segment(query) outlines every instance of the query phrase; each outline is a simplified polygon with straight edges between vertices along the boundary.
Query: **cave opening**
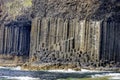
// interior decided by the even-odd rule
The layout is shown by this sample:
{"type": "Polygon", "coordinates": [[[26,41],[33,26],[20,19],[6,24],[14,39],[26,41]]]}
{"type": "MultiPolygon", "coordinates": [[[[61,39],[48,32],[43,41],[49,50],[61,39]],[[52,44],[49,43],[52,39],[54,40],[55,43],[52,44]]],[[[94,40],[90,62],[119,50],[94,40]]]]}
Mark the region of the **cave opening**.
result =
{"type": "Polygon", "coordinates": [[[18,21],[18,20],[16,21],[9,21],[11,22],[4,24],[6,25],[3,25],[0,31],[1,34],[0,45],[1,43],[0,48],[0,54],[4,55],[17,56],[25,56],[29,57],[30,45],[30,39],[31,25],[31,21],[29,20],[22,20],[18,21]]]}

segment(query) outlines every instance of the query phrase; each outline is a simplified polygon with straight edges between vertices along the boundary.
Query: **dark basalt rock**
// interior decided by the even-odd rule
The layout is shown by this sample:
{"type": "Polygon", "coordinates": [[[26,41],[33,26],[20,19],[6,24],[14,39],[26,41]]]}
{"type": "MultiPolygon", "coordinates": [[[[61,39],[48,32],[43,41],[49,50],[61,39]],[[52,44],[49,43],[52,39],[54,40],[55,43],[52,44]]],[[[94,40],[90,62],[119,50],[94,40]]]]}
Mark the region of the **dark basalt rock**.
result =
{"type": "Polygon", "coordinates": [[[111,64],[116,64],[120,62],[119,55],[120,57],[120,51],[119,53],[120,46],[119,42],[120,36],[119,38],[119,33],[120,27],[119,29],[120,15],[119,16],[120,12],[119,8],[120,6],[120,1],[118,0],[111,0],[107,1],[103,0],[33,0],[32,13],[33,20],[32,24],[31,37],[31,47],[30,52],[31,56],[31,62],[33,58],[34,60],[32,61],[37,61],[43,63],[62,63],[60,64],[69,63],[73,63],[78,64],[83,67],[88,66],[98,67],[99,66],[110,66],[111,62],[115,62],[111,64]],[[100,62],[102,61],[103,63],[100,62]]]}
{"type": "MultiPolygon", "coordinates": [[[[12,4],[16,1],[14,0],[0,0],[0,9],[1,13],[0,14],[1,14],[0,21],[0,55],[4,54],[7,55],[7,54],[20,56],[29,56],[30,40],[31,23],[31,21],[29,14],[30,15],[29,11],[30,12],[29,8],[25,10],[23,10],[23,14],[20,13],[16,15],[13,17],[14,14],[10,15],[10,14],[9,10],[10,11],[7,6],[9,6],[6,4],[10,3],[8,4],[12,4]]],[[[9,8],[12,9],[12,7],[9,8]]]]}
{"type": "Polygon", "coordinates": [[[14,54],[20,56],[20,55],[24,56],[28,56],[29,55],[29,51],[30,37],[31,23],[30,21],[22,21],[24,22],[20,21],[22,22],[14,21],[9,22],[11,23],[5,24],[5,26],[0,26],[2,27],[0,31],[1,32],[0,37],[1,41],[0,39],[0,45],[1,43],[0,48],[0,53],[5,54],[12,54],[10,55],[14,54]]]}
{"type": "Polygon", "coordinates": [[[118,0],[111,0],[107,1],[103,0],[90,0],[92,1],[86,0],[33,0],[33,7],[32,16],[37,17],[58,17],[66,19],[67,17],[68,19],[79,18],[80,20],[83,19],[87,19],[98,20],[102,20],[107,18],[107,19],[109,18],[115,21],[119,21],[120,15],[119,16],[120,12],[120,9],[119,11],[120,5],[120,1],[118,0]]]}
{"type": "MultiPolygon", "coordinates": [[[[118,0],[107,0],[109,1],[103,0],[32,0],[33,6],[32,4],[32,8],[28,8],[27,10],[20,10],[24,12],[23,13],[22,15],[13,16],[15,15],[10,16],[9,11],[7,13],[7,9],[0,6],[0,54],[8,54],[22,56],[26,55],[30,55],[30,58],[31,62],[37,62],[37,64],[42,63],[46,63],[61,64],[59,65],[66,64],[74,64],[77,66],[83,66],[81,67],[89,66],[96,67],[100,66],[104,66],[104,67],[109,65],[110,67],[114,64],[117,68],[120,63],[120,51],[119,53],[120,47],[119,36],[120,26],[119,21],[120,23],[120,1],[118,0]]],[[[4,3],[8,3],[9,1],[10,0],[0,0],[4,3]]]]}

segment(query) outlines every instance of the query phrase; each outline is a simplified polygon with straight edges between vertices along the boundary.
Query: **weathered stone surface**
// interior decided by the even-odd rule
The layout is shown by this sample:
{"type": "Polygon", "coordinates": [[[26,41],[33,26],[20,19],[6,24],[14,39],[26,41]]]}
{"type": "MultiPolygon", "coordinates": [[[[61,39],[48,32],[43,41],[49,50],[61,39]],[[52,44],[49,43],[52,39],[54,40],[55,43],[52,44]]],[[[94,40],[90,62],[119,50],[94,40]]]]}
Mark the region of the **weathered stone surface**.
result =
{"type": "Polygon", "coordinates": [[[33,0],[33,7],[32,16],[37,17],[58,17],[66,19],[66,18],[71,19],[73,18],[86,19],[98,20],[107,19],[109,18],[114,20],[115,21],[120,21],[119,19],[120,17],[120,11],[119,9],[120,5],[120,1],[118,0],[108,0],[110,1],[102,0],[33,0]]]}
{"type": "MultiPolygon", "coordinates": [[[[1,56],[3,54],[4,56],[4,54],[8,55],[10,54],[14,56],[16,55],[27,56],[29,55],[30,39],[31,22],[31,19],[30,21],[28,10],[30,6],[28,7],[27,3],[25,6],[25,2],[23,2],[19,3],[19,2],[21,0],[17,1],[19,0],[0,0],[0,12],[1,10],[0,15],[1,15],[0,18],[0,52],[1,56]],[[18,3],[21,5],[17,5],[18,3]],[[14,10],[14,15],[13,13],[14,10]],[[24,9],[23,7],[24,5],[24,9]]],[[[24,0],[26,1],[28,0],[24,0]]]]}
{"type": "Polygon", "coordinates": [[[15,22],[12,22],[4,26],[0,26],[2,27],[0,30],[0,34],[1,32],[0,37],[0,53],[3,54],[19,55],[27,55],[29,54],[29,50],[30,36],[30,27],[29,23],[28,25],[25,24],[29,22],[23,22],[19,23],[15,22]]]}
{"type": "Polygon", "coordinates": [[[119,57],[120,53],[119,50],[120,46],[119,41],[119,32],[120,12],[119,7],[120,1],[118,0],[111,0],[107,1],[103,0],[33,0],[33,6],[32,17],[36,20],[33,20],[33,22],[32,31],[35,27],[36,31],[40,25],[41,31],[38,32],[34,31],[31,32],[31,56],[36,56],[38,62],[42,62],[47,63],[51,62],[54,63],[60,62],[61,63],[75,63],[75,64],[79,63],[80,66],[106,66],[111,63],[116,66],[116,65],[120,64],[119,57]],[[42,40],[38,42],[40,43],[39,44],[37,43],[36,45],[36,40],[38,37],[42,40]],[[40,20],[41,22],[42,23],[38,26],[36,22],[40,20]],[[42,34],[40,36],[35,34],[40,34],[38,33],[42,34]],[[39,50],[35,50],[39,48],[39,50]],[[50,43],[47,45],[45,44],[50,43]]]}
{"type": "Polygon", "coordinates": [[[115,22],[116,21],[111,22],[107,21],[98,21],[86,20],[72,19],[68,20],[70,19],[54,18],[49,17],[45,18],[36,18],[33,20],[33,24],[31,34],[31,57],[35,57],[36,58],[38,62],[45,63],[63,63],[61,64],[68,63],[79,63],[79,65],[84,66],[92,65],[93,66],[98,66],[101,60],[104,64],[106,61],[115,62],[115,63],[119,62],[119,47],[119,36],[118,38],[119,30],[119,23],[115,22]],[[42,40],[37,40],[38,38],[38,37],[42,40]],[[37,34],[42,34],[40,35],[35,35],[37,34]],[[41,21],[41,23],[38,22],[41,21]],[[39,27],[40,29],[40,30],[38,29],[39,27]],[[46,44],[50,43],[49,44],[49,45],[46,44]],[[114,56],[114,57],[112,56],[113,54],[114,56]],[[40,25],[35,25],[38,24],[40,25]],[[117,46],[117,50],[116,48],[117,46]]]}
{"type": "Polygon", "coordinates": [[[119,52],[120,48],[120,40],[119,42],[120,36],[119,37],[120,32],[119,34],[120,28],[120,24],[115,22],[109,21],[104,21],[106,22],[102,22],[101,27],[101,51],[100,49],[101,53],[100,51],[101,55],[100,58],[102,58],[102,60],[109,61],[107,62],[111,61],[115,63],[120,62],[120,58],[119,60],[120,54],[120,50],[119,52]]]}
{"type": "MultiPolygon", "coordinates": [[[[30,19],[30,9],[32,8],[27,8],[23,9],[24,5],[19,4],[19,2],[24,0],[15,1],[15,5],[20,5],[16,8],[22,9],[19,11],[18,9],[17,13],[21,11],[22,12],[23,10],[24,15],[18,15],[17,17],[9,14],[11,10],[7,11],[9,8],[4,8],[0,5],[0,53],[9,54],[24,55],[28,55],[29,51],[30,53],[30,59],[32,62],[43,63],[50,64],[48,63],[59,64],[75,64],[75,66],[91,66],[95,67],[100,66],[119,66],[120,62],[120,50],[119,52],[120,44],[120,38],[119,34],[120,28],[120,11],[119,9],[120,5],[120,1],[118,0],[111,0],[107,1],[103,0],[33,0],[32,12],[31,17],[33,17],[32,24],[32,28],[30,28],[31,24],[30,19]],[[30,40],[30,45],[29,43],[30,40]],[[30,46],[30,51],[29,49],[30,46]]],[[[8,0],[4,0],[3,3],[7,3],[10,1],[8,0]]],[[[12,5],[11,4],[12,8],[14,5],[12,5]]]]}

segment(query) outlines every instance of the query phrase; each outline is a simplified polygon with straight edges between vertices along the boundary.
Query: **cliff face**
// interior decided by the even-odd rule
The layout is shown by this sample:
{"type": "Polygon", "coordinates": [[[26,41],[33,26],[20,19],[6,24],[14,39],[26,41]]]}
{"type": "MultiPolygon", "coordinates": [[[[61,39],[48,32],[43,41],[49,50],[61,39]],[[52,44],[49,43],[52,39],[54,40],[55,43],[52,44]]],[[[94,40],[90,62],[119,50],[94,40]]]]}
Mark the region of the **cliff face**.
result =
{"type": "Polygon", "coordinates": [[[0,11],[1,9],[0,26],[0,54],[2,55],[6,54],[4,55],[10,55],[8,54],[12,55],[23,56],[28,56],[29,54],[30,35],[31,25],[30,12],[31,8],[30,10],[32,4],[30,0],[23,0],[25,1],[21,0],[0,0],[1,6],[0,11]]]}
{"type": "Polygon", "coordinates": [[[6,12],[7,13],[9,18],[14,19],[19,16],[22,15],[30,14],[30,9],[32,5],[31,0],[23,0],[25,1],[21,0],[0,0],[2,12],[6,12]]]}
{"type": "Polygon", "coordinates": [[[120,40],[120,34],[119,36],[120,32],[119,33],[120,29],[120,23],[119,22],[111,21],[108,20],[107,22],[103,21],[101,25],[101,33],[100,31],[101,35],[101,39],[100,37],[101,40],[100,45],[101,43],[100,50],[100,57],[101,61],[99,62],[104,63],[105,60],[105,63],[110,63],[111,60],[111,63],[115,63],[114,62],[118,64],[119,66],[120,58],[119,60],[120,54],[119,50],[120,52],[120,43],[119,38],[120,40]]]}
{"type": "MultiPolygon", "coordinates": [[[[39,64],[43,63],[62,64],[74,64],[77,66],[101,66],[106,66],[109,64],[114,64],[114,62],[116,66],[119,66],[120,58],[119,60],[120,54],[120,45],[119,41],[120,37],[119,35],[120,27],[119,21],[120,23],[120,1],[118,0],[108,0],[110,1],[102,0],[32,0],[32,4],[30,0],[0,0],[1,4],[0,5],[0,54],[15,55],[28,56],[30,52],[30,60],[39,64]],[[31,22],[32,19],[32,24],[31,22]]],[[[114,65],[109,65],[112,66],[114,65]]]]}
{"type": "Polygon", "coordinates": [[[86,0],[34,0],[33,3],[33,12],[35,16],[42,17],[54,17],[69,18],[78,18],[82,19],[88,17],[88,15],[92,14],[94,11],[92,10],[96,10],[98,7],[100,2],[97,0],[90,0],[92,1],[86,0]],[[97,5],[92,5],[95,4],[97,5]]]}
{"type": "Polygon", "coordinates": [[[111,18],[115,20],[118,20],[119,22],[119,17],[120,9],[119,11],[120,5],[120,1],[118,0],[111,0],[107,1],[103,0],[33,0],[33,7],[32,11],[33,13],[33,17],[60,17],[66,19],[66,18],[70,19],[75,18],[84,19],[88,18],[86,19],[101,20],[107,18],[111,18]]]}
{"type": "Polygon", "coordinates": [[[112,63],[112,64],[117,63],[116,65],[118,66],[120,61],[119,56],[120,58],[120,54],[119,50],[120,48],[119,39],[120,14],[119,16],[120,10],[119,11],[120,4],[119,0],[111,0],[107,1],[103,0],[33,0],[33,4],[32,11],[33,9],[31,16],[34,18],[32,23],[31,38],[31,47],[30,52],[31,52],[30,56],[32,61],[36,61],[35,60],[40,63],[53,63],[57,64],[58,63],[62,64],[75,63],[76,65],[83,66],[87,66],[89,65],[96,66],[100,65],[105,66],[112,63]],[[111,56],[114,55],[114,57],[111,56]]]}
{"type": "Polygon", "coordinates": [[[0,33],[0,52],[1,54],[5,54],[20,55],[28,55],[29,51],[29,47],[30,35],[29,37],[30,33],[30,24],[25,25],[27,24],[25,23],[29,23],[27,21],[23,23],[24,22],[17,22],[13,21],[13,22],[10,23],[12,24],[8,24],[4,26],[4,25],[1,26],[0,33]]]}
{"type": "Polygon", "coordinates": [[[30,12],[31,14],[31,4],[32,6],[31,0],[0,0],[0,66],[15,66],[23,64],[27,60],[29,56],[30,40],[31,23],[30,12]]]}
{"type": "Polygon", "coordinates": [[[31,56],[36,58],[38,62],[51,63],[55,63],[55,64],[59,63],[63,64],[72,63],[79,63],[79,65],[83,65],[88,63],[88,61],[91,62],[95,62],[100,59],[99,58],[100,34],[100,26],[101,22],[97,21],[88,21],[82,20],[84,21],[79,21],[79,19],[70,19],[72,20],[65,19],[65,20],[61,18],[45,18],[39,19],[37,18],[33,20],[33,23],[31,33],[31,56]]]}

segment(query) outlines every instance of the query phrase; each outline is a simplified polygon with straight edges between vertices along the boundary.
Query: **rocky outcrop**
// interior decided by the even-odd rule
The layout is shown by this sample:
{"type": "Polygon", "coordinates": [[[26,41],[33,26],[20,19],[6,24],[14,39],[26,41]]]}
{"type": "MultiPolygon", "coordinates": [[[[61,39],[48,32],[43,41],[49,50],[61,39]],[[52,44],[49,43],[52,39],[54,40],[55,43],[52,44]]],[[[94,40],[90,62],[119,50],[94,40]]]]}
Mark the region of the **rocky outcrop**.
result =
{"type": "Polygon", "coordinates": [[[83,18],[88,17],[88,15],[94,12],[95,11],[92,11],[97,9],[99,5],[99,1],[97,0],[91,0],[93,1],[85,0],[34,0],[33,3],[33,12],[34,16],[39,17],[54,17],[69,18],[76,18],[85,19],[83,18]],[[92,5],[95,4],[97,5],[92,5]]]}
{"type": "Polygon", "coordinates": [[[119,60],[120,55],[119,48],[120,50],[119,38],[120,40],[119,34],[120,26],[119,21],[120,23],[120,12],[119,10],[120,4],[119,0],[111,0],[107,1],[103,0],[33,0],[32,3],[32,8],[31,10],[31,5],[30,0],[1,0],[4,4],[5,5],[0,7],[0,52],[1,54],[22,55],[20,56],[30,55],[30,64],[33,65],[38,65],[40,68],[39,64],[51,64],[51,66],[58,64],[57,66],[68,65],[68,66],[72,64],[76,67],[81,67],[90,66],[94,67],[101,66],[119,66],[120,64],[120,58],[119,60]],[[31,17],[33,18],[31,24],[31,17]],[[13,12],[16,11],[16,13],[13,12]],[[32,23],[32,28],[31,26],[32,23]]]}
{"type": "Polygon", "coordinates": [[[30,36],[31,22],[29,14],[30,14],[30,10],[28,13],[28,11],[30,7],[29,3],[28,2],[27,4],[28,0],[23,0],[25,1],[19,0],[0,0],[1,4],[1,9],[0,26],[0,52],[1,54],[5,54],[22,55],[28,55],[29,53],[30,36]],[[14,15],[13,13],[14,11],[14,15]]]}
{"type": "Polygon", "coordinates": [[[35,58],[38,62],[43,63],[59,63],[64,64],[73,63],[78,64],[82,66],[87,65],[95,65],[97,66],[100,62],[100,65],[106,65],[112,63],[116,63],[118,64],[120,59],[119,58],[119,36],[118,38],[119,30],[119,23],[112,21],[114,22],[104,21],[87,21],[83,20],[83,21],[77,19],[73,19],[69,20],[67,19],[65,20],[61,18],[43,18],[41,19],[37,18],[33,20],[33,23],[31,33],[31,54],[31,59],[33,59],[35,58]],[[113,56],[114,54],[114,58],[113,56]]]}
{"type": "MultiPolygon", "coordinates": [[[[20,64],[22,63],[23,64],[26,60],[26,58],[27,60],[29,55],[30,41],[30,37],[31,23],[30,14],[30,10],[29,10],[30,8],[29,4],[27,4],[25,3],[29,0],[23,0],[25,1],[19,0],[0,0],[0,30],[0,62],[1,60],[0,64],[1,66],[4,65],[2,66],[16,65],[20,63],[20,64]]],[[[29,1],[30,3],[30,0],[29,1]]]]}
{"type": "Polygon", "coordinates": [[[102,0],[33,0],[33,7],[32,16],[35,17],[59,17],[64,19],[68,18],[69,19],[77,18],[81,20],[81,19],[85,19],[100,20],[108,18],[110,18],[116,21],[119,21],[119,17],[120,17],[119,13],[120,13],[119,9],[120,5],[120,1],[118,0],[108,0],[110,1],[102,0]]]}
{"type": "Polygon", "coordinates": [[[35,57],[36,55],[36,59],[41,62],[50,63],[61,63],[65,64],[72,63],[77,63],[80,65],[88,64],[88,61],[90,62],[89,65],[90,64],[95,61],[95,62],[99,60],[99,53],[100,47],[99,49],[100,43],[100,26],[101,22],[99,21],[88,21],[82,20],[84,21],[80,21],[77,19],[73,19],[69,20],[67,19],[65,20],[61,18],[47,18],[37,19],[37,18],[33,20],[33,23],[31,33],[31,56],[35,57]]]}
{"type": "Polygon", "coordinates": [[[112,63],[117,63],[115,64],[120,65],[119,61],[120,62],[119,56],[120,58],[120,50],[119,52],[120,48],[120,40],[119,42],[120,36],[119,37],[120,31],[119,33],[120,29],[120,23],[119,22],[111,21],[104,21],[103,23],[102,21],[101,28],[101,33],[100,31],[101,35],[101,40],[100,45],[101,43],[100,52],[100,57],[101,61],[99,62],[103,63],[104,63],[104,62],[109,64],[112,63]]]}
{"type": "Polygon", "coordinates": [[[86,0],[34,0],[33,3],[33,11],[31,16],[34,18],[32,23],[31,38],[31,47],[30,52],[31,61],[36,61],[39,63],[59,63],[63,64],[74,63],[77,65],[82,66],[119,66],[120,62],[119,55],[119,47],[120,49],[119,39],[120,39],[118,35],[119,33],[119,27],[120,17],[119,15],[120,11],[118,10],[119,6],[119,1],[117,0],[111,0],[107,1],[101,0],[90,0],[92,1],[86,0]]]}
{"type": "Polygon", "coordinates": [[[4,25],[1,26],[0,33],[0,53],[6,54],[21,55],[28,55],[29,51],[29,47],[30,35],[30,24],[25,24],[30,22],[26,21],[22,22],[23,21],[18,22],[12,21],[11,23],[4,25]]]}

